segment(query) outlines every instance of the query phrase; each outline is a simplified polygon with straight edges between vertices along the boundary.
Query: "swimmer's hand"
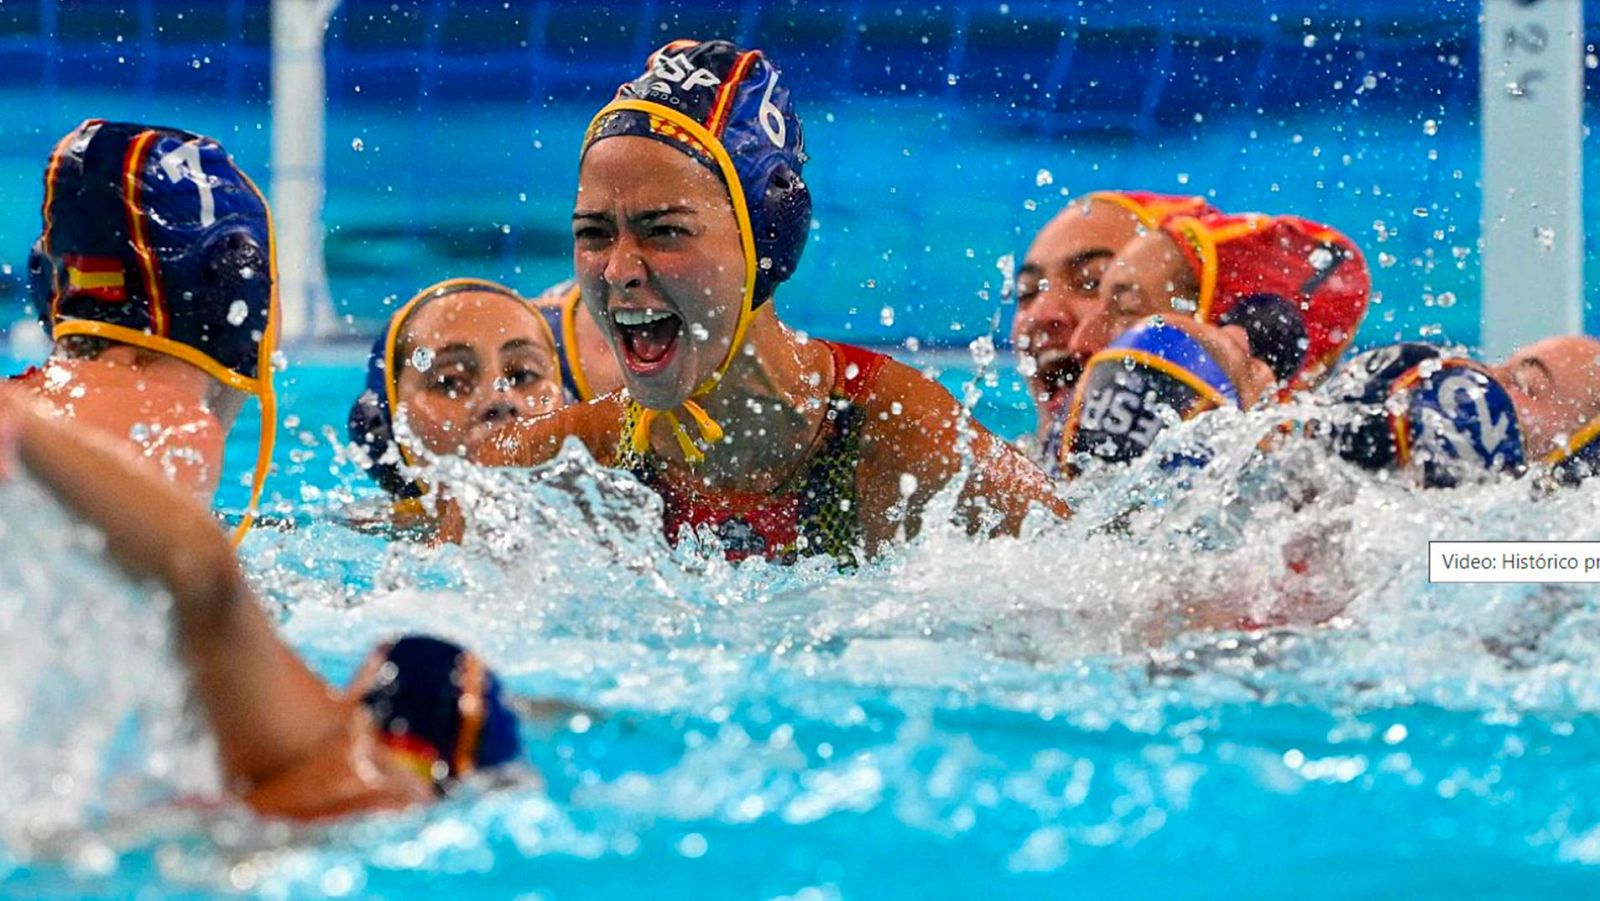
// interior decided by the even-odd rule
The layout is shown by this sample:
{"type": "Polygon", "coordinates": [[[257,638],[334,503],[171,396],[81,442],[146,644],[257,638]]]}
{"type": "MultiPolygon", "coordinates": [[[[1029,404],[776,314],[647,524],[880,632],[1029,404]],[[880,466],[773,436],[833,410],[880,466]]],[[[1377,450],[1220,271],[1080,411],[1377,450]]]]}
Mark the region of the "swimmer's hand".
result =
{"type": "Polygon", "coordinates": [[[463,540],[466,527],[465,517],[459,501],[442,491],[437,501],[436,526],[431,543],[435,546],[444,543],[460,544],[463,540]]]}

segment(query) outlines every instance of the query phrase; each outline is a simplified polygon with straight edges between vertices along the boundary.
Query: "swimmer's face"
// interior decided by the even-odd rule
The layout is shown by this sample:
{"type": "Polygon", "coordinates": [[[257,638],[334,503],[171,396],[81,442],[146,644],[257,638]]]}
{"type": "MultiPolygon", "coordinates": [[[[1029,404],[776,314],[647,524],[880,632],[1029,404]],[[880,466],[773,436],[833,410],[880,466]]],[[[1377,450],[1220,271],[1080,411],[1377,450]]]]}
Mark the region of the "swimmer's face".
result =
{"type": "Polygon", "coordinates": [[[1077,326],[1095,312],[1099,305],[1102,276],[1114,256],[1140,230],[1138,220],[1131,212],[1104,200],[1082,200],[1069,205],[1040,231],[1029,248],[1017,278],[1017,310],[1011,335],[1024,371],[1029,373],[1030,394],[1041,410],[1069,395],[1085,361],[1069,352],[1068,345],[1077,326]]]}
{"type": "Polygon", "coordinates": [[[1561,446],[1577,431],[1600,414],[1600,340],[1584,336],[1563,336],[1544,339],[1517,351],[1503,363],[1489,369],[1515,402],[1524,439],[1533,455],[1542,455],[1561,446]]]}
{"type": "Polygon", "coordinates": [[[521,302],[494,292],[465,291],[427,301],[409,317],[397,346],[400,373],[397,395],[407,424],[416,439],[433,454],[452,454],[474,445],[504,421],[550,412],[562,405],[560,376],[554,348],[536,313],[521,302]],[[424,370],[416,365],[431,356],[424,370]]]}
{"type": "Polygon", "coordinates": [[[1198,295],[1198,285],[1194,275],[1169,235],[1162,231],[1147,231],[1128,242],[1111,261],[1102,275],[1099,306],[1075,329],[1069,347],[1072,353],[1086,359],[1104,348],[1120,334],[1149,316],[1192,317],[1198,295]]]}
{"type": "Polygon", "coordinates": [[[737,223],[726,189],[716,176],[682,152],[649,138],[627,136],[604,139],[590,147],[582,166],[573,220],[575,273],[585,303],[602,327],[631,397],[649,409],[673,410],[714,374],[732,344],[741,313],[745,273],[744,255],[737,223]]]}

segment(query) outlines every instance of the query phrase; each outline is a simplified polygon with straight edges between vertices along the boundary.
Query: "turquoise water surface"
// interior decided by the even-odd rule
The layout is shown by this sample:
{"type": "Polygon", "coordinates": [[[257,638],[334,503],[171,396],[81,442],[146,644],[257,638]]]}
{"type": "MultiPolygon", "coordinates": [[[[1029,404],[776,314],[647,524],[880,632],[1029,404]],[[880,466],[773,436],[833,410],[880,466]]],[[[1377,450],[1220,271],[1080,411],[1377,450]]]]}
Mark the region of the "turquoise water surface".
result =
{"type": "MultiPolygon", "coordinates": [[[[395,301],[439,277],[477,274],[534,290],[567,275],[574,145],[604,82],[636,64],[632,4],[575,13],[555,3],[482,5],[516,26],[461,30],[463,4],[348,0],[331,33],[327,222],[335,335],[288,348],[268,520],[241,549],[246,571],[290,643],[337,684],[375,642],[400,631],[435,631],[478,648],[519,698],[555,700],[523,723],[527,757],[547,788],[473,786],[434,809],[310,829],[262,823],[227,805],[169,649],[162,597],[111,572],[88,535],[24,480],[0,485],[0,891],[5,897],[742,898],[1508,898],[1600,896],[1600,595],[1589,586],[1429,585],[1429,539],[1596,539],[1597,485],[1546,496],[1517,481],[1425,493],[1352,471],[1293,439],[1268,458],[1254,452],[1276,416],[1216,413],[1173,434],[1207,439],[1217,461],[1199,474],[1142,466],[1071,487],[1072,523],[1032,523],[1021,538],[978,542],[943,526],[850,575],[816,563],[784,569],[669,545],[634,483],[571,453],[539,473],[456,474],[481,499],[479,525],[458,549],[391,543],[345,525],[379,501],[343,451],[343,424],[373,327],[395,301]],[[1330,605],[1326,623],[1257,633],[1185,628],[1197,610],[1228,623],[1302,603],[1330,605]],[[534,26],[559,37],[565,68],[544,83],[525,60],[534,26]],[[505,53],[443,65],[475,40],[505,53]]],[[[1083,65],[1064,71],[1054,37],[987,67],[994,17],[1052,21],[1064,4],[823,4],[797,20],[782,3],[643,4],[665,27],[752,29],[782,63],[787,45],[806,127],[817,222],[799,276],[777,296],[784,318],[815,334],[885,346],[969,398],[975,418],[1009,438],[1029,431],[1032,414],[1008,360],[977,372],[987,338],[1004,345],[1008,319],[1000,268],[1070,195],[1109,186],[1206,193],[1224,207],[1299,212],[1339,226],[1365,248],[1379,291],[1358,342],[1478,340],[1476,86],[1455,75],[1476,6],[1432,0],[1395,25],[1385,4],[1228,3],[1181,17],[1163,4],[1081,3],[1083,65]],[[1236,57],[1212,42],[1259,42],[1267,33],[1283,67],[1215,66],[1265,89],[1232,103],[1234,82],[1178,79],[1144,118],[1075,124],[1068,113],[1138,99],[1146,71],[1236,57]],[[1049,117],[1032,91],[1043,72],[1072,89],[1049,117]],[[1173,53],[1162,63],[1142,51],[1153,34],[1173,53]]],[[[212,134],[270,185],[261,14],[252,4],[94,3],[50,26],[35,6],[0,3],[0,52],[18,74],[0,90],[0,316],[12,326],[12,372],[38,353],[19,278],[37,227],[40,167],[56,137],[87,115],[156,120],[212,134]],[[185,30],[221,8],[247,39],[219,44],[185,30]],[[74,55],[40,62],[31,37],[53,27],[74,55]]],[[[258,431],[248,411],[231,437],[219,510],[239,510],[258,431]]]]}

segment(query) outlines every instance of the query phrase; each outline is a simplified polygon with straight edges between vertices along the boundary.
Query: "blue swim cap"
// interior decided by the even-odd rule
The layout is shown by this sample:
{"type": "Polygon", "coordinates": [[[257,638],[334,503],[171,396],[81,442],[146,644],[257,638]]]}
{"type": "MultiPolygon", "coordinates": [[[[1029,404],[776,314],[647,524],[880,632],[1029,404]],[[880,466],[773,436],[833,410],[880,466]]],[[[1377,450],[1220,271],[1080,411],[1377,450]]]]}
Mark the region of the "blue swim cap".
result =
{"type": "Polygon", "coordinates": [[[758,50],[743,51],[728,41],[676,40],[655,51],[647,60],[646,72],[618,89],[615,99],[594,118],[584,139],[584,151],[607,136],[630,135],[652,138],[679,149],[713,172],[728,188],[738,216],[753,245],[750,308],[760,307],[795,270],[809,234],[811,198],[800,172],[806,159],[801,123],[792,106],[788,89],[779,84],[780,71],[758,50]]]}
{"type": "Polygon", "coordinates": [[[362,702],[380,728],[386,746],[431,764],[428,775],[440,786],[478,770],[510,763],[521,753],[516,716],[505,704],[497,676],[475,655],[454,643],[433,637],[409,635],[376,649],[366,663],[372,681],[364,687],[362,702]]]}
{"type": "Polygon", "coordinates": [[[272,225],[265,197],[215,140],[177,129],[90,119],[62,138],[50,156],[45,175],[42,231],[30,258],[30,301],[52,341],[71,335],[89,335],[148,349],[191,363],[227,386],[260,398],[264,426],[250,505],[254,511],[270,461],[275,419],[271,356],[276,337],[277,301],[272,225]]]}
{"type": "Polygon", "coordinates": [[[1063,433],[1059,462],[1065,472],[1074,471],[1073,458],[1084,455],[1110,461],[1129,461],[1145,453],[1173,415],[1184,421],[1207,409],[1240,405],[1237,390],[1215,359],[1190,335],[1159,317],[1153,317],[1128,330],[1088,361],[1072,400],[1063,433]]]}
{"type": "Polygon", "coordinates": [[[401,465],[413,465],[411,452],[394,438],[394,411],[398,405],[398,379],[404,361],[395,358],[405,323],[423,306],[436,299],[465,292],[483,292],[501,295],[529,307],[529,311],[545,330],[552,348],[557,345],[544,316],[516,291],[498,283],[472,278],[454,278],[430,285],[402,305],[390,318],[370,349],[364,388],[353,403],[347,418],[347,438],[366,453],[363,468],[386,492],[400,500],[420,498],[426,491],[426,486],[404,475],[401,465]]]}
{"type": "Polygon", "coordinates": [[[1481,366],[1470,359],[1449,356],[1429,344],[1407,343],[1373,350],[1355,357],[1324,388],[1320,395],[1329,403],[1348,409],[1313,427],[1313,433],[1326,437],[1343,458],[1372,470],[1417,466],[1426,487],[1451,487],[1473,473],[1520,472],[1525,460],[1516,410],[1509,393],[1481,366]]]}
{"type": "Polygon", "coordinates": [[[255,394],[258,383],[268,380],[275,301],[271,227],[265,199],[217,141],[177,129],[89,120],[59,141],[46,170],[43,226],[30,268],[32,302],[51,339],[72,334],[91,334],[167,353],[193,363],[231,387],[255,394]]]}

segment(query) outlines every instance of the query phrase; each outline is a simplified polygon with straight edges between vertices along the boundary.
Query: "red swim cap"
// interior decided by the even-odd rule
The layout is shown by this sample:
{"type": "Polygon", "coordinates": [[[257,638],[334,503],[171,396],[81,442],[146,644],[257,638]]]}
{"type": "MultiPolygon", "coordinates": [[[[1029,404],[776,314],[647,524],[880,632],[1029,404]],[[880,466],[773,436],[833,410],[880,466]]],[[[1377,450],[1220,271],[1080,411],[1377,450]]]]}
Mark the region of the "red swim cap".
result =
{"type": "Polygon", "coordinates": [[[1297,314],[1304,326],[1305,345],[1288,387],[1303,388],[1315,384],[1331,367],[1351,341],[1366,311],[1371,289],[1370,272],[1360,251],[1347,237],[1332,228],[1295,216],[1214,213],[1201,216],[1179,216],[1161,225],[1182,252],[1201,287],[1196,318],[1216,323],[1244,300],[1275,299],[1297,314]]]}

